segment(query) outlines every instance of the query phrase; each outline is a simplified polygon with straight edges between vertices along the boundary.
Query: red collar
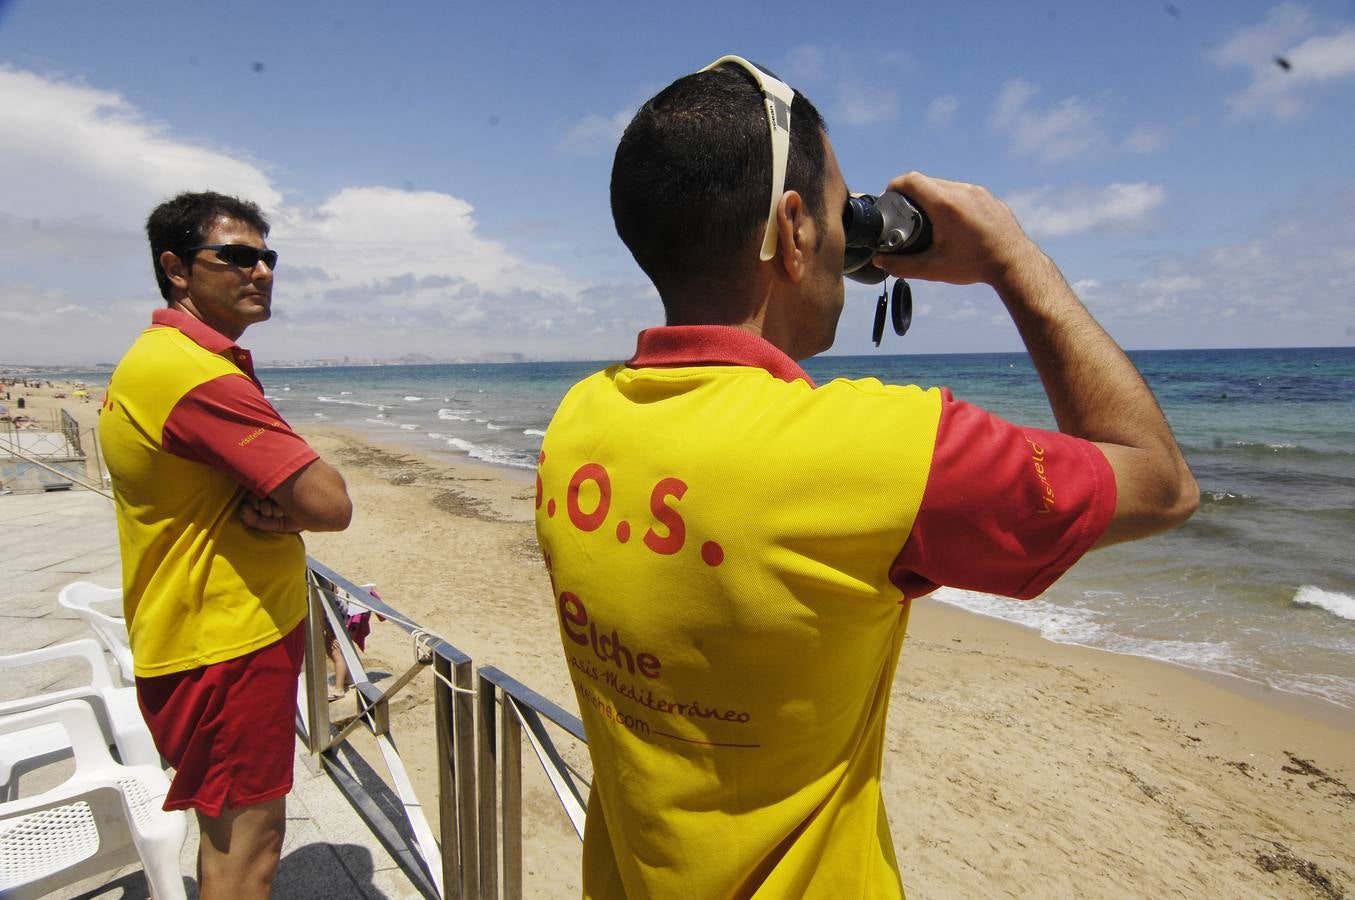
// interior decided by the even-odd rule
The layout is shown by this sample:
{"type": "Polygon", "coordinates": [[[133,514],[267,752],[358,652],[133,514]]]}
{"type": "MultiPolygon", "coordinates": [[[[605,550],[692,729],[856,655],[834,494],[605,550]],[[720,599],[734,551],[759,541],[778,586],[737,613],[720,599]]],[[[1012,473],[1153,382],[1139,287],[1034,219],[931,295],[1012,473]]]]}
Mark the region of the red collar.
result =
{"type": "Polygon", "coordinates": [[[804,380],[812,389],[816,384],[794,360],[759,335],[737,327],[713,325],[658,326],[644,330],[638,335],[636,354],[625,363],[629,368],[668,368],[713,365],[735,365],[762,368],[782,381],[804,380]]]}
{"type": "Polygon", "coordinates": [[[174,328],[211,353],[223,356],[233,362],[257,384],[258,380],[253,369],[251,354],[237,345],[231,340],[192,315],[180,309],[165,307],[154,311],[152,317],[152,326],[174,328]]]}

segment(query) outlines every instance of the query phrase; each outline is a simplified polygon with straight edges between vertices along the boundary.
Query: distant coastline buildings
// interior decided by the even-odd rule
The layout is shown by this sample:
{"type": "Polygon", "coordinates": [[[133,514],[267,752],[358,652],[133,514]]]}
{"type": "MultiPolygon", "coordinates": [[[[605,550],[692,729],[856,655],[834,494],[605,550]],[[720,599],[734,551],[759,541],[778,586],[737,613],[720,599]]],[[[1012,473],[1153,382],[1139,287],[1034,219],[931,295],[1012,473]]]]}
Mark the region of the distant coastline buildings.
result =
{"type": "MultiPolygon", "coordinates": [[[[444,358],[436,358],[422,354],[406,354],[399,357],[378,359],[345,357],[339,358],[320,358],[297,360],[262,360],[255,362],[258,369],[358,367],[413,365],[485,364],[520,363],[538,361],[520,353],[490,353],[471,357],[463,356],[444,358]]],[[[111,372],[116,364],[104,362],[86,365],[64,364],[43,365],[11,364],[0,361],[0,377],[22,377],[27,376],[49,378],[68,373],[87,373],[104,370],[111,372]]]]}

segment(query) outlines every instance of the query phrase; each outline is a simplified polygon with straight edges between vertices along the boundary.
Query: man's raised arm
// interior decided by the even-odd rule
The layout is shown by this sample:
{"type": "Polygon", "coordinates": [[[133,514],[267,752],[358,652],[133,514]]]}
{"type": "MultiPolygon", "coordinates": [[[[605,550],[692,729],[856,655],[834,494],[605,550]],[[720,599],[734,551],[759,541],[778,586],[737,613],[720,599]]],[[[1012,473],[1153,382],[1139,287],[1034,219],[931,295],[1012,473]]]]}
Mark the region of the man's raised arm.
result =
{"type": "Polygon", "coordinates": [[[1141,538],[1180,525],[1196,510],[1199,489],[1153,394],[1126,355],[1078,299],[1052,260],[1026,235],[1008,207],[981,186],[930,178],[915,172],[896,178],[888,187],[914,198],[933,221],[933,247],[918,255],[880,255],[874,261],[892,275],[958,284],[986,283],[996,290],[1016,325],[1041,378],[1060,431],[1095,442],[1115,472],[1117,495],[1114,517],[1096,547],[1141,538]]]}

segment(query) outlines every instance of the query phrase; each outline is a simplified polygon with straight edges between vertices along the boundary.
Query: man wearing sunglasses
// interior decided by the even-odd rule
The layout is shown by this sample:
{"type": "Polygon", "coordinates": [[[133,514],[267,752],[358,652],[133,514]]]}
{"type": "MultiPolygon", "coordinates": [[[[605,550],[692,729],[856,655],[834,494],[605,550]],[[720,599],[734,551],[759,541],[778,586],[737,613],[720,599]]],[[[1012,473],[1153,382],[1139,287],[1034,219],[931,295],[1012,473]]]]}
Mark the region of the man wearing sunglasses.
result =
{"type": "Polygon", "coordinates": [[[292,785],[295,685],[303,657],[307,600],[305,550],[298,532],[347,528],[352,509],[342,477],[297,436],[265,398],[248,353],[235,343],[248,326],[269,319],[277,253],[265,246],[269,225],[256,204],[211,192],[182,194],[158,206],[146,222],[155,274],[165,303],[115,369],[100,418],[100,432],[117,508],[123,569],[123,595],[141,709],[161,754],[176,771],[164,808],[196,810],[201,833],[198,869],[200,897],[241,899],[270,896],[285,831],[285,797],[292,785]]]}
{"type": "Polygon", "coordinates": [[[1042,377],[1060,429],[1052,433],[1008,423],[941,390],[842,380],[817,386],[796,362],[830,348],[843,306],[845,183],[817,110],[773,75],[741,58],[727,57],[663,90],[641,108],[619,142],[610,199],[618,232],[661,296],[667,325],[642,331],[634,357],[577,384],[562,402],[542,442],[536,524],[555,595],[561,639],[587,731],[594,772],[584,842],[584,888],[588,897],[891,897],[903,893],[880,786],[887,707],[911,601],[944,584],[1019,598],[1035,597],[1093,547],[1146,536],[1184,522],[1197,504],[1198,488],[1148,387],[1005,206],[980,187],[910,173],[890,182],[932,217],[932,246],[918,255],[875,258],[891,275],[990,285],[1010,313],[1042,377]]]}

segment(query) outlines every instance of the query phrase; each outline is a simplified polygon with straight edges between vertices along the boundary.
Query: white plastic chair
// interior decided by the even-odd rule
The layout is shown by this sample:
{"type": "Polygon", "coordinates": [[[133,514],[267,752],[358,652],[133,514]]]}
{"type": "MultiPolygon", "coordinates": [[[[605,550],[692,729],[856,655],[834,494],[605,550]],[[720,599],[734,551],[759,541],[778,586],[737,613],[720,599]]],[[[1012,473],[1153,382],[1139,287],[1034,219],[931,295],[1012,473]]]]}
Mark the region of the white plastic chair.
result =
{"type": "Polygon", "coordinates": [[[181,900],[185,895],[178,861],[187,830],[187,817],[182,811],[166,812],[161,809],[170,780],[157,766],[120,766],[110,757],[91,707],[80,701],[69,701],[0,717],[0,737],[20,740],[34,732],[49,734],[53,727],[61,728],[75,755],[75,775],[57,787],[28,798],[0,802],[0,896],[17,900],[41,897],[52,890],[129,863],[140,861],[152,894],[158,900],[181,900]]]}
{"type": "MultiPolygon", "coordinates": [[[[119,757],[124,764],[160,767],[160,757],[144,721],[132,687],[115,688],[100,646],[94,640],[86,638],[64,644],[0,657],[0,681],[7,680],[3,670],[59,660],[83,660],[90,668],[90,681],[83,685],[0,702],[0,718],[70,700],[82,701],[92,709],[103,735],[105,746],[113,745],[117,747],[119,757]]],[[[13,795],[13,780],[25,771],[46,763],[33,762],[36,757],[28,756],[26,765],[14,756],[13,742],[0,740],[0,798],[13,795]]],[[[57,747],[48,756],[48,762],[61,756],[57,747]]]]}
{"type": "Polygon", "coordinates": [[[27,772],[58,762],[72,755],[70,744],[63,729],[56,724],[32,728],[19,734],[0,735],[0,802],[18,799],[19,779],[27,772]]]}
{"type": "Polygon", "coordinates": [[[121,613],[122,590],[118,588],[105,588],[81,580],[62,588],[58,596],[58,604],[79,616],[93,631],[96,637],[115,659],[125,685],[134,684],[133,654],[130,648],[126,622],[121,613]],[[95,609],[94,604],[118,603],[117,614],[95,609]]]}

